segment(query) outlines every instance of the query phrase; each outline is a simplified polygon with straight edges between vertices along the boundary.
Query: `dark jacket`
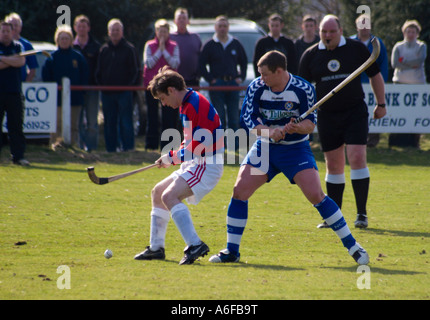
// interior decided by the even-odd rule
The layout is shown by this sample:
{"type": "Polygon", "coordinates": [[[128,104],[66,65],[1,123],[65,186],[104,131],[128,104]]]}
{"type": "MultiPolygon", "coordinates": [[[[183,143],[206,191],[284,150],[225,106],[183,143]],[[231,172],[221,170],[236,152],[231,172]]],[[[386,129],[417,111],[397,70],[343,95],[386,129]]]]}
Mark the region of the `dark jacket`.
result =
{"type": "Polygon", "coordinates": [[[88,64],[89,70],[89,79],[88,84],[90,85],[94,85],[96,84],[95,77],[95,73],[97,65],[97,61],[100,49],[101,44],[90,35],[89,38],[88,42],[84,48],[82,48],[78,45],[73,45],[74,49],[78,51],[85,57],[88,64]]]}
{"type": "MultiPolygon", "coordinates": [[[[4,69],[0,70],[0,93],[21,93],[21,68],[9,67],[4,69]]],[[[4,44],[0,43],[0,55],[11,55],[19,53],[23,51],[22,45],[17,41],[12,41],[10,45],[6,47],[4,44]]],[[[1,122],[0,127],[1,129],[1,122]]]]}
{"type": "Polygon", "coordinates": [[[96,83],[100,85],[119,86],[133,86],[138,84],[139,78],[140,64],[137,56],[137,52],[134,46],[123,38],[116,46],[110,41],[101,47],[98,59],[96,71],[96,83]]]}
{"type": "Polygon", "coordinates": [[[296,74],[298,69],[296,53],[296,49],[293,41],[282,35],[276,42],[271,36],[267,36],[259,39],[256,44],[255,49],[253,61],[255,73],[256,77],[260,76],[257,65],[260,58],[266,53],[272,50],[276,50],[279,51],[285,55],[287,59],[287,70],[291,73],[296,74]]]}
{"type": "Polygon", "coordinates": [[[199,67],[200,73],[209,84],[214,79],[218,79],[224,77],[231,77],[232,79],[240,77],[243,81],[246,79],[247,67],[247,58],[246,53],[240,41],[235,38],[224,49],[221,43],[211,39],[206,42],[203,46],[199,61],[199,67]],[[238,64],[240,68],[240,73],[238,73],[237,68],[238,64]],[[205,66],[209,64],[209,73],[205,66]]]}
{"type": "MultiPolygon", "coordinates": [[[[71,85],[88,85],[88,65],[83,55],[75,50],[70,48],[65,50],[59,49],[52,53],[52,57],[47,59],[42,69],[42,79],[46,82],[56,82],[61,86],[63,77],[69,77],[71,85]]],[[[71,93],[71,105],[83,105],[83,92],[73,90],[71,93]]],[[[59,95],[58,100],[61,101],[61,95],[59,95]]]]}

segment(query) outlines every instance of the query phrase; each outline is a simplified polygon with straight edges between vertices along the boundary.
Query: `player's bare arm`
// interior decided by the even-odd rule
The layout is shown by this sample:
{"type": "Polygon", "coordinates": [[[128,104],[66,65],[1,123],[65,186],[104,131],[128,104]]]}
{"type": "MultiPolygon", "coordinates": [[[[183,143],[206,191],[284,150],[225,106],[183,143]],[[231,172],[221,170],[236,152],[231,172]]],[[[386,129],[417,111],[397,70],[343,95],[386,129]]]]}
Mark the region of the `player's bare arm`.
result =
{"type": "Polygon", "coordinates": [[[373,114],[374,119],[379,119],[385,116],[387,112],[385,106],[385,92],[384,81],[382,76],[380,72],[374,76],[370,78],[370,84],[376,98],[377,104],[375,107],[373,114]]]}

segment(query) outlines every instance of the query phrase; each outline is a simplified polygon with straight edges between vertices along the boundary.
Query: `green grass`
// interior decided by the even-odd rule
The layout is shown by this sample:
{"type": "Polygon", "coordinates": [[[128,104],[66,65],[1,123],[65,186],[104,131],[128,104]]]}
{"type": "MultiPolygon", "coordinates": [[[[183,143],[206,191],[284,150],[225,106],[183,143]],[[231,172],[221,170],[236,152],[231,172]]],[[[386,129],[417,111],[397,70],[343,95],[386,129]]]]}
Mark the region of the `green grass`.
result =
{"type": "MultiPolygon", "coordinates": [[[[89,181],[85,168],[94,164],[98,176],[107,176],[128,171],[152,162],[158,157],[155,153],[145,153],[141,147],[137,152],[111,155],[101,151],[91,154],[71,149],[53,152],[44,146],[28,145],[27,157],[33,166],[25,168],[9,164],[6,147],[2,150],[0,161],[0,299],[199,299],[206,300],[275,299],[430,299],[430,269],[430,174],[429,170],[430,144],[426,137],[422,144],[422,150],[388,149],[384,139],[376,149],[369,149],[369,166],[371,173],[371,187],[368,206],[369,228],[365,230],[354,229],[355,205],[350,183],[346,185],[343,212],[354,236],[370,253],[371,289],[357,289],[357,266],[331,230],[320,230],[315,227],[321,220],[319,214],[305,199],[296,186],[291,185],[280,175],[256,192],[249,203],[249,220],[242,242],[240,263],[231,265],[212,265],[206,257],[189,266],[178,266],[185,245],[172,220],[169,225],[166,242],[166,261],[137,262],[132,257],[149,244],[150,194],[152,187],[174,169],[153,169],[104,186],[95,185],[89,181]],[[67,265],[71,273],[71,290],[57,288],[57,267],[67,265]],[[115,254],[111,260],[104,259],[103,253],[108,247],[115,254]]],[[[218,186],[198,206],[189,206],[199,235],[210,247],[213,254],[226,246],[225,218],[238,166],[228,165],[218,186]]],[[[314,151],[323,181],[325,170],[322,153],[315,146],[314,151]]]]}

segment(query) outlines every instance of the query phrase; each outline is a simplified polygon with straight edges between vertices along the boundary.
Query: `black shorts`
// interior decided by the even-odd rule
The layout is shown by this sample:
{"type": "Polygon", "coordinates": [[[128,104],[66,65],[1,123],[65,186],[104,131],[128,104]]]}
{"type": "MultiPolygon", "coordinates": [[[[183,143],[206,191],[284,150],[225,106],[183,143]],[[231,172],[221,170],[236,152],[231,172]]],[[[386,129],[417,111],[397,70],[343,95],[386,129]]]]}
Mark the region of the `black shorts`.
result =
{"type": "Polygon", "coordinates": [[[366,145],[369,129],[368,122],[369,112],[366,104],[363,100],[362,104],[341,112],[336,112],[318,111],[318,121],[317,123],[319,139],[321,143],[321,147],[324,152],[335,150],[344,144],[353,145],[366,145]]]}

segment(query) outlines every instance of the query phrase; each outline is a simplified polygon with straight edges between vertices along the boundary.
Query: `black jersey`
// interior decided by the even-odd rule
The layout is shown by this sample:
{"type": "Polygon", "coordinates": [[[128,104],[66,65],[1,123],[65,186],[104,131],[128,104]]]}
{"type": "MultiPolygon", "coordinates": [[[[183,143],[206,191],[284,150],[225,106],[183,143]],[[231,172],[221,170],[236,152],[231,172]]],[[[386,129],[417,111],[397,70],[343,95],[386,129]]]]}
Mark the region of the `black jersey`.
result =
{"type": "MultiPolygon", "coordinates": [[[[311,47],[303,54],[299,67],[299,75],[310,82],[316,84],[316,90],[317,100],[321,99],[358,68],[369,58],[370,54],[367,48],[361,42],[342,37],[337,49],[331,51],[327,50],[321,41],[311,47]]],[[[362,102],[364,98],[364,94],[360,78],[358,76],[321,106],[320,110],[325,111],[339,111],[358,106],[362,106],[362,102]]],[[[373,63],[365,72],[369,77],[373,77],[380,71],[377,64],[373,63]]]]}

